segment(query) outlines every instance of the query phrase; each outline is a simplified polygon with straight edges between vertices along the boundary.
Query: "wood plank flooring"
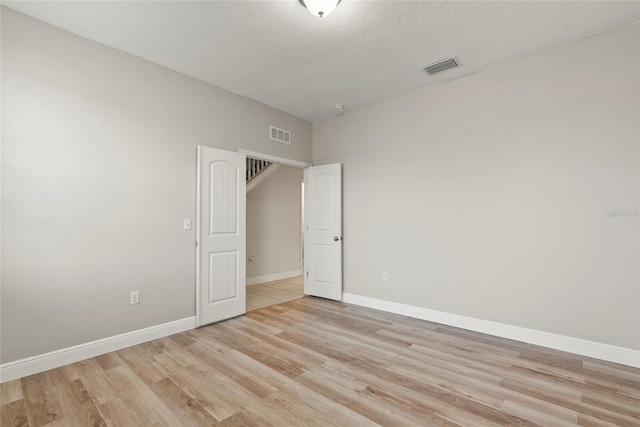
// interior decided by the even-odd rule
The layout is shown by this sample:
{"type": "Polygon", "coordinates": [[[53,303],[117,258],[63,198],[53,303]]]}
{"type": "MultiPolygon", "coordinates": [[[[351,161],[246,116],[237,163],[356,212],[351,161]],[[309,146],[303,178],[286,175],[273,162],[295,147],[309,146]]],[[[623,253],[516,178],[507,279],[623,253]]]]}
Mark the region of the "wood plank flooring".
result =
{"type": "Polygon", "coordinates": [[[284,304],[255,310],[244,316],[119,351],[0,385],[0,425],[5,426],[147,426],[389,426],[532,426],[640,426],[640,370],[628,367],[337,302],[307,297],[284,304]]]}
{"type": "Polygon", "coordinates": [[[302,275],[296,277],[248,286],[246,290],[246,309],[249,311],[259,308],[282,303],[298,299],[304,296],[304,280],[302,275]]]}

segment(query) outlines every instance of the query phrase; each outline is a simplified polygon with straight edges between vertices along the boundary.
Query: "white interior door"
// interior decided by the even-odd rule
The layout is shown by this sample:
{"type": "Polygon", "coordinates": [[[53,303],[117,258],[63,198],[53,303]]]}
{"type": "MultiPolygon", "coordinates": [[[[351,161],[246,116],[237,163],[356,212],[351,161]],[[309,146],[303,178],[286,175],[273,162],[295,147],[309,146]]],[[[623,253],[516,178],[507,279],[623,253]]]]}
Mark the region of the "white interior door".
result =
{"type": "Polygon", "coordinates": [[[337,300],[342,300],[342,204],[341,164],[330,164],[305,168],[305,186],[306,246],[307,250],[305,256],[306,271],[305,278],[305,294],[337,300]]]}
{"type": "Polygon", "coordinates": [[[197,181],[197,216],[196,220],[197,242],[197,288],[196,319],[199,326],[245,314],[246,284],[245,256],[246,250],[246,158],[244,154],[202,146],[198,146],[197,181]]]}

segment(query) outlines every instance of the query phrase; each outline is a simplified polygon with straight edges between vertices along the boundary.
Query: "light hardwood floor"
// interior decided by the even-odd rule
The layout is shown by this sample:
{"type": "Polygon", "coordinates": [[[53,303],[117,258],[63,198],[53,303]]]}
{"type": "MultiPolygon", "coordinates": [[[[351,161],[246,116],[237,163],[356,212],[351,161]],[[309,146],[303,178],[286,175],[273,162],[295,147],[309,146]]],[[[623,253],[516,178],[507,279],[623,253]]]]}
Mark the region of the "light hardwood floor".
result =
{"type": "Polygon", "coordinates": [[[251,311],[248,315],[126,349],[1,385],[1,426],[32,425],[114,425],[125,426],[150,425],[185,426],[193,425],[250,426],[439,426],[529,425],[552,426],[640,426],[640,370],[476,333],[317,298],[306,297],[289,303],[251,311]]]}
{"type": "Polygon", "coordinates": [[[304,295],[304,285],[302,275],[296,277],[253,285],[246,288],[246,307],[247,311],[293,300],[300,298],[304,295]]]}

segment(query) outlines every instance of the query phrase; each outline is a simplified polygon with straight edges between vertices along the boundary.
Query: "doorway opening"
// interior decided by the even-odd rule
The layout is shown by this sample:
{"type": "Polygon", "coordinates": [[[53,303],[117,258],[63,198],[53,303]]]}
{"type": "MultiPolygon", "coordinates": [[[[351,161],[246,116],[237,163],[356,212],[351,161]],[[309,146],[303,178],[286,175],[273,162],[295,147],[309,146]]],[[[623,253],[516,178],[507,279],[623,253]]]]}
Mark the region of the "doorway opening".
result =
{"type": "MultiPolygon", "coordinates": [[[[242,150],[235,152],[199,145],[197,149],[196,186],[196,326],[201,326],[241,315],[246,312],[247,276],[246,189],[246,157],[252,157],[302,169],[305,183],[304,210],[304,294],[336,300],[342,300],[342,176],[340,163],[315,166],[302,162],[265,155],[258,155],[242,150]]],[[[293,279],[293,275],[283,278],[277,277],[271,281],[293,279]]],[[[300,195],[300,214],[298,218],[302,217],[302,195],[300,195]]],[[[272,240],[279,240],[280,236],[276,235],[272,240]]],[[[301,263],[303,254],[299,250],[301,263]]],[[[298,275],[303,269],[301,264],[298,275]]]]}
{"type": "Polygon", "coordinates": [[[248,311],[294,300],[304,296],[304,282],[302,274],[304,270],[303,237],[304,206],[303,195],[303,169],[297,165],[293,166],[262,159],[253,155],[247,155],[246,236],[247,261],[246,266],[246,310],[248,311]]]}

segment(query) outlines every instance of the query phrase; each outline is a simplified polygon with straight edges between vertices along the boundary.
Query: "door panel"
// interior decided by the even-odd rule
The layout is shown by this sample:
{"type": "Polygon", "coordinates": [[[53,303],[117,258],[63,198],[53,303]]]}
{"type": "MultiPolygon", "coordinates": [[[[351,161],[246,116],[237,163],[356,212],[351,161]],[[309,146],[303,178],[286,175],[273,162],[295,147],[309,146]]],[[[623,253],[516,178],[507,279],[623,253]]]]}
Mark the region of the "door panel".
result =
{"type": "Polygon", "coordinates": [[[335,251],[333,245],[316,244],[314,249],[315,249],[314,259],[316,267],[315,272],[315,280],[320,283],[331,284],[334,280],[334,263],[335,251]]]}
{"type": "Polygon", "coordinates": [[[342,252],[341,167],[340,163],[320,166],[305,168],[305,208],[306,220],[307,264],[305,278],[305,290],[306,294],[337,300],[342,300],[342,252]]]}
{"type": "Polygon", "coordinates": [[[198,238],[197,275],[197,322],[199,326],[237,316],[245,313],[245,262],[246,243],[245,220],[246,186],[245,175],[246,162],[245,155],[209,147],[198,146],[198,201],[196,225],[198,238]]]}
{"type": "Polygon", "coordinates": [[[209,253],[209,304],[213,304],[219,301],[237,297],[238,291],[237,287],[238,281],[237,267],[238,253],[236,250],[231,252],[209,253]]]}
{"type": "Polygon", "coordinates": [[[333,204],[334,198],[334,187],[335,185],[334,178],[331,174],[325,173],[321,173],[314,176],[314,198],[313,198],[315,210],[314,230],[319,232],[324,231],[332,232],[334,228],[334,208],[333,204]]]}
{"type": "Polygon", "coordinates": [[[238,217],[237,213],[238,203],[238,184],[237,180],[238,168],[228,161],[215,161],[210,163],[209,182],[210,180],[210,202],[209,223],[210,235],[225,233],[237,233],[238,227],[238,217]]]}

